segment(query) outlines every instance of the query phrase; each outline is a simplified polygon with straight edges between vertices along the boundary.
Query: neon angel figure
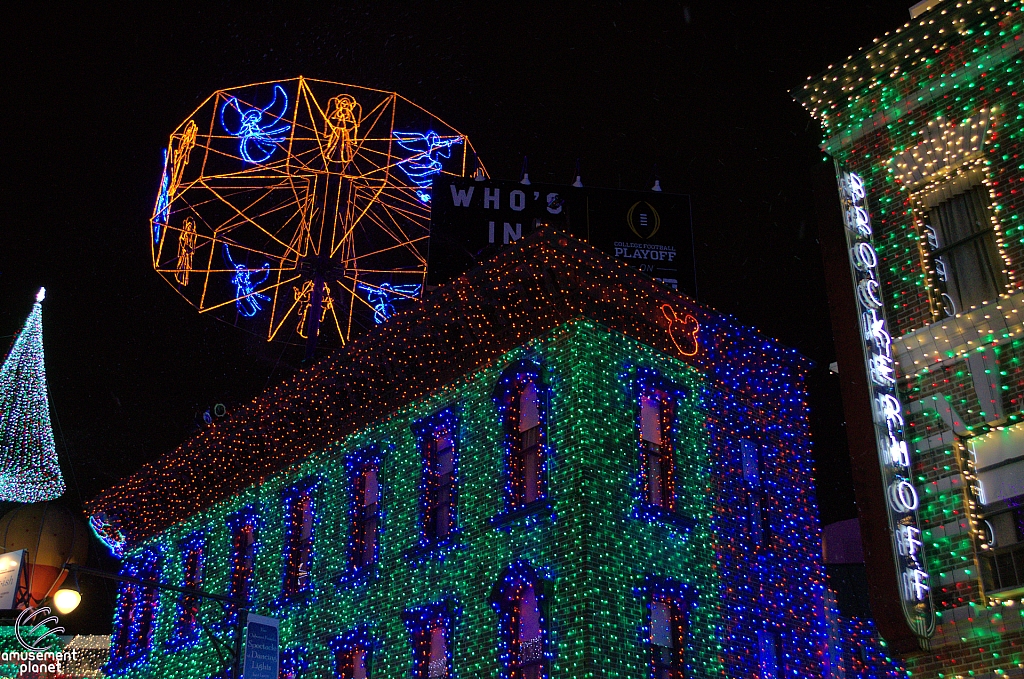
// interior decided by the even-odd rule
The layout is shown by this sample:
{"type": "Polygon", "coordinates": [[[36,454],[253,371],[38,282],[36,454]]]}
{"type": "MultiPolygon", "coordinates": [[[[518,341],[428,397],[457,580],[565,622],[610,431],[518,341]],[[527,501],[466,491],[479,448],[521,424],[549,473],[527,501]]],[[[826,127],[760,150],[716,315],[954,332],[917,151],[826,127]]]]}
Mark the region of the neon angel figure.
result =
{"type": "Polygon", "coordinates": [[[393,134],[399,145],[417,154],[397,164],[408,177],[419,189],[415,193],[422,202],[427,203],[430,199],[429,189],[431,177],[440,173],[442,169],[442,163],[437,157],[450,158],[452,145],[463,143],[462,137],[449,137],[443,138],[433,131],[424,133],[394,131],[393,134]]]}
{"type": "Polygon", "coordinates": [[[235,272],[230,282],[236,286],[236,308],[243,316],[251,317],[262,310],[261,301],[270,301],[269,297],[253,290],[268,278],[270,265],[266,263],[259,269],[251,269],[242,264],[236,264],[232,259],[228,245],[225,242],[224,247],[225,257],[233,268],[235,272]],[[262,277],[257,280],[253,280],[251,275],[255,272],[262,272],[262,277]]]}
{"type": "Polygon", "coordinates": [[[367,292],[367,298],[375,310],[374,321],[378,324],[382,324],[397,312],[392,303],[392,298],[411,299],[418,297],[421,288],[420,284],[401,285],[393,286],[388,283],[383,283],[376,287],[359,282],[358,287],[367,292]]]}
{"type": "Polygon", "coordinates": [[[225,102],[220,111],[221,124],[227,133],[239,138],[239,153],[246,162],[260,164],[269,159],[278,145],[286,139],[285,135],[292,127],[282,119],[288,109],[288,98],[284,89],[279,85],[274,85],[274,99],[264,108],[251,107],[238,101],[237,97],[232,97],[225,102]],[[269,121],[263,123],[265,113],[269,121]]]}

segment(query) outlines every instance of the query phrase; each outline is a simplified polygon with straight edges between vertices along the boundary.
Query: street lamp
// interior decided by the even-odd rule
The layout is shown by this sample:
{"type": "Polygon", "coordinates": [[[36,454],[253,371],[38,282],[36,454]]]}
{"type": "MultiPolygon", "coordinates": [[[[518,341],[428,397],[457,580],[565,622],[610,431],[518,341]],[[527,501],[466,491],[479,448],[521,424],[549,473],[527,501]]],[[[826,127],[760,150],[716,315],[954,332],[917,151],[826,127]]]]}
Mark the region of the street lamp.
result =
{"type": "Polygon", "coordinates": [[[53,602],[54,606],[60,614],[65,615],[69,614],[75,610],[81,602],[82,597],[79,584],[77,571],[72,573],[73,579],[72,583],[68,584],[66,580],[64,585],[56,591],[53,597],[53,602]]]}

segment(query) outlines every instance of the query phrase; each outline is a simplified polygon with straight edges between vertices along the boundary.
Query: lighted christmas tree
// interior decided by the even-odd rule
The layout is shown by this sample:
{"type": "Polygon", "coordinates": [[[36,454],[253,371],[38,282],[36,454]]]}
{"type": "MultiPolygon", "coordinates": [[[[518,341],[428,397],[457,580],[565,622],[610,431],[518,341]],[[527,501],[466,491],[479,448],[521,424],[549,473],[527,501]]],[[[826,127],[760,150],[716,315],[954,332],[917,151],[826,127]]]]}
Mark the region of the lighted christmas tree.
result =
{"type": "Polygon", "coordinates": [[[65,492],[65,484],[58,463],[50,418],[44,363],[41,316],[41,304],[46,290],[41,288],[25,325],[0,369],[0,501],[35,502],[55,499],[65,492]]]}

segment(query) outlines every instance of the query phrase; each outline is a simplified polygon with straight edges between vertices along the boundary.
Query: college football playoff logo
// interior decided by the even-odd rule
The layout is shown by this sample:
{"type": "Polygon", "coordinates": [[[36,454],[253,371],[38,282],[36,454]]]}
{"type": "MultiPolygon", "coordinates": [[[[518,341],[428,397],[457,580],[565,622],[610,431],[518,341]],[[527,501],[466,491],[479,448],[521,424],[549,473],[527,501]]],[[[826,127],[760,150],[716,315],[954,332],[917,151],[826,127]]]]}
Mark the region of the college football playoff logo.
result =
{"type": "Polygon", "coordinates": [[[632,205],[627,214],[627,222],[632,232],[638,237],[645,240],[652,238],[656,234],[660,227],[660,216],[656,209],[649,203],[645,201],[638,201],[632,205]]]}

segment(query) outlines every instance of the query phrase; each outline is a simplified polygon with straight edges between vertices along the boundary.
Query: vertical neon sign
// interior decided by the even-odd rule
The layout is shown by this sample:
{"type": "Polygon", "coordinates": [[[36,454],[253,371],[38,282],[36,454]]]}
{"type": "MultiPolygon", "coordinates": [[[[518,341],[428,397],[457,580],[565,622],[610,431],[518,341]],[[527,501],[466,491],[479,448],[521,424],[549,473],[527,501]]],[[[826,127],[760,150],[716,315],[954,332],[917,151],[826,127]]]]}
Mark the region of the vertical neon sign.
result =
{"type": "Polygon", "coordinates": [[[839,183],[851,270],[860,319],[860,329],[872,402],[873,416],[893,550],[905,618],[913,631],[920,637],[930,637],[934,630],[935,618],[917,513],[919,498],[912,480],[910,455],[904,436],[903,410],[897,394],[897,380],[892,350],[892,339],[887,329],[878,275],[878,257],[872,242],[872,227],[866,204],[863,180],[858,174],[839,171],[839,183]]]}

